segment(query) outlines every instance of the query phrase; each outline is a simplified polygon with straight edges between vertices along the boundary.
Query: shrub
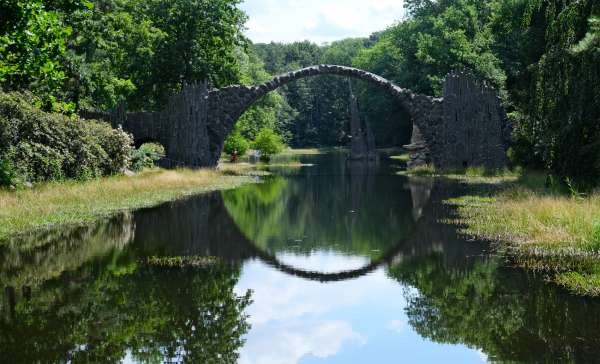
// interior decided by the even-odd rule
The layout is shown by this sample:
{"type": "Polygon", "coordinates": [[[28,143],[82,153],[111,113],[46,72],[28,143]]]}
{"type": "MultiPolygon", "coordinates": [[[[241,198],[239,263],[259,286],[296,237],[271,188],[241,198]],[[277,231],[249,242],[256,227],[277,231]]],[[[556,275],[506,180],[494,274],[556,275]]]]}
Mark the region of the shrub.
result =
{"type": "Polygon", "coordinates": [[[281,152],[285,146],[282,140],[281,136],[277,135],[272,129],[266,128],[260,131],[257,135],[252,145],[256,149],[261,152],[261,159],[268,161],[272,155],[281,152]]]}
{"type": "Polygon", "coordinates": [[[236,130],[225,139],[223,151],[231,156],[235,152],[237,152],[238,156],[242,156],[246,154],[246,153],[250,147],[250,144],[248,140],[242,136],[240,132],[236,130]]]}
{"type": "Polygon", "coordinates": [[[128,167],[132,151],[132,137],[121,130],[113,129],[108,123],[71,118],[61,114],[43,112],[35,107],[35,102],[31,96],[26,94],[0,92],[0,158],[9,161],[14,167],[14,171],[25,180],[37,182],[69,178],[78,179],[85,179],[118,173],[128,167]]]}
{"type": "Polygon", "coordinates": [[[132,164],[132,169],[136,171],[140,171],[146,168],[151,168],[155,167],[155,163],[161,159],[165,157],[165,150],[163,146],[157,143],[145,143],[138,149],[133,153],[132,164]]]}
{"type": "MultiPolygon", "coordinates": [[[[103,175],[112,175],[120,173],[132,164],[132,159],[134,155],[134,150],[132,146],[133,142],[132,136],[120,128],[116,129],[104,122],[94,121],[87,121],[89,129],[95,140],[95,144],[99,145],[106,154],[106,158],[103,158],[100,165],[103,175]]],[[[164,157],[164,148],[159,145],[162,155],[159,159],[164,157]]]]}

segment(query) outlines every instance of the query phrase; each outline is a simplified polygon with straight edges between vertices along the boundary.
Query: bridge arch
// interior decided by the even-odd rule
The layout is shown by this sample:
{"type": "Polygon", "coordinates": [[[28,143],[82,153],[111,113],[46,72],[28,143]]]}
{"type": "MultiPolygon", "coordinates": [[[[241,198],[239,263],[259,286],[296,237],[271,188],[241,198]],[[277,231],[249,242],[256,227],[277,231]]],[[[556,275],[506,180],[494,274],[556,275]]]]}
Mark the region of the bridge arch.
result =
{"type": "MultiPolygon", "coordinates": [[[[209,129],[209,135],[213,135],[216,140],[224,139],[233,129],[239,118],[257,101],[268,93],[294,81],[309,77],[324,75],[330,75],[346,77],[364,81],[387,92],[398,101],[410,116],[414,125],[421,131],[423,140],[427,147],[435,146],[435,135],[436,125],[441,125],[440,121],[443,115],[443,99],[419,94],[408,89],[397,86],[392,82],[380,76],[360,69],[344,66],[324,64],[305,68],[280,75],[267,82],[257,86],[243,86],[237,85],[209,91],[209,118],[212,122],[212,130],[209,129]]],[[[213,145],[213,150],[216,164],[222,148],[222,143],[213,145]]]]}

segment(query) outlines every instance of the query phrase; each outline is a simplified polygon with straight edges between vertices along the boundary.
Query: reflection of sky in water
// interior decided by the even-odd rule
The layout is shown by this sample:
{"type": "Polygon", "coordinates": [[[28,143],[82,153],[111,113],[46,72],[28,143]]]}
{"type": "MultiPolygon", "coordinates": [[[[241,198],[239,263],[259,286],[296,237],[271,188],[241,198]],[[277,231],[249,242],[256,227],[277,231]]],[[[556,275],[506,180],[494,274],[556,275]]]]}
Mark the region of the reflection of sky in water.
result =
{"type": "Polygon", "coordinates": [[[333,273],[352,270],[357,270],[366,266],[370,263],[370,259],[366,257],[344,255],[340,253],[332,251],[319,251],[315,252],[311,252],[310,255],[297,255],[290,253],[280,253],[276,254],[278,261],[284,264],[307,271],[316,271],[322,273],[333,273]]]}
{"type": "MultiPolygon", "coordinates": [[[[235,292],[241,294],[250,288],[253,292],[253,303],[247,310],[252,328],[246,337],[246,344],[241,351],[240,364],[251,364],[368,363],[480,363],[486,359],[480,352],[462,346],[436,344],[420,337],[410,326],[404,310],[406,303],[403,292],[410,289],[387,277],[385,267],[358,279],[324,284],[284,274],[258,261],[253,261],[244,265],[242,275],[235,292]]],[[[360,258],[337,256],[330,253],[314,253],[309,257],[286,257],[286,262],[305,269],[318,267],[320,263],[329,270],[354,268],[365,262],[360,258]]]]}

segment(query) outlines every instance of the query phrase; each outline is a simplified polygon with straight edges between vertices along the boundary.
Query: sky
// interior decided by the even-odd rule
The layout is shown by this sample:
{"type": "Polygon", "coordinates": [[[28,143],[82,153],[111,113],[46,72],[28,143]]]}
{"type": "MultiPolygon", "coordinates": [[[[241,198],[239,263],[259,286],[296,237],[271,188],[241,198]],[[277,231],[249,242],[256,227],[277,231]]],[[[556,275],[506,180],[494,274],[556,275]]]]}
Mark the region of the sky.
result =
{"type": "Polygon", "coordinates": [[[403,0],[245,0],[241,7],[249,16],[246,34],[254,43],[287,42],[309,40],[319,44],[351,37],[366,37],[376,31],[380,31],[402,19],[404,15],[403,0]]]}

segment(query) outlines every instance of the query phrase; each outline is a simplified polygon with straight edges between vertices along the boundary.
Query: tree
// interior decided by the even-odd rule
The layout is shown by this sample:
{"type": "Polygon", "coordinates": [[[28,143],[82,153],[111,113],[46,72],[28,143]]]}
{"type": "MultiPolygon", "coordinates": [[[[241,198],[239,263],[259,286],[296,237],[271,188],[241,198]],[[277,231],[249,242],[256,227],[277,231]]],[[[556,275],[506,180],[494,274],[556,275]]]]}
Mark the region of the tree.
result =
{"type": "Polygon", "coordinates": [[[221,87],[237,82],[241,76],[235,49],[246,44],[242,32],[246,17],[238,7],[241,0],[135,0],[135,9],[142,16],[150,20],[165,36],[156,48],[151,67],[147,70],[147,74],[138,84],[138,91],[130,102],[138,108],[156,108],[165,104],[168,97],[180,90],[183,85],[206,80],[210,81],[214,87],[221,87]]]}
{"type": "Polygon", "coordinates": [[[59,59],[66,52],[66,39],[71,33],[70,28],[64,26],[57,11],[48,11],[42,0],[22,1],[1,0],[0,5],[0,83],[5,90],[16,90],[29,89],[43,97],[45,109],[53,109],[56,99],[55,93],[60,89],[65,78],[65,72],[59,59]]]}
{"type": "Polygon", "coordinates": [[[261,152],[261,160],[268,161],[273,154],[276,154],[283,150],[284,146],[282,139],[279,135],[277,135],[272,129],[266,128],[260,131],[253,142],[251,146],[261,152]]]}
{"type": "Polygon", "coordinates": [[[249,141],[241,135],[240,131],[236,128],[233,133],[228,136],[225,140],[224,143],[223,151],[228,154],[233,156],[235,152],[239,156],[245,155],[250,146],[249,141]]]}

